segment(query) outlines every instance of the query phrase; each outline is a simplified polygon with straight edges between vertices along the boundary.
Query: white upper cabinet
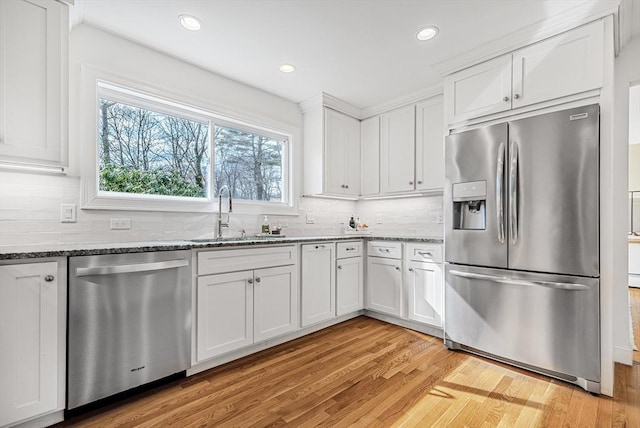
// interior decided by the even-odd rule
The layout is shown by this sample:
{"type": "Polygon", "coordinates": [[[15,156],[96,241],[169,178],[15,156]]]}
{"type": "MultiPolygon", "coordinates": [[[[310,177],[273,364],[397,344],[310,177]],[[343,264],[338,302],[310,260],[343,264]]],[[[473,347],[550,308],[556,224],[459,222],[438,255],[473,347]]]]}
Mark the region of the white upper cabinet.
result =
{"type": "Polygon", "coordinates": [[[304,128],[304,195],[317,195],[321,194],[359,197],[360,191],[360,121],[347,115],[323,106],[305,111],[303,116],[304,128]]]}
{"type": "Polygon", "coordinates": [[[437,190],[443,189],[444,185],[444,126],[443,97],[439,96],[435,98],[416,104],[416,121],[415,184],[415,188],[422,191],[437,190]]]}
{"type": "Polygon", "coordinates": [[[388,193],[414,190],[415,174],[414,158],[415,154],[415,106],[411,105],[380,115],[380,193],[388,193]]]}
{"type": "Polygon", "coordinates": [[[604,29],[604,21],[597,21],[592,23],[547,39],[486,62],[470,67],[445,78],[446,116],[448,124],[455,124],[466,120],[552,100],[600,88],[602,84],[604,29]]]}
{"type": "Polygon", "coordinates": [[[446,77],[444,82],[447,99],[447,118],[449,123],[459,122],[466,119],[500,112],[511,109],[511,55],[506,55],[463,70],[446,77]]]}
{"type": "Polygon", "coordinates": [[[325,139],[325,172],[324,176],[325,188],[323,193],[338,194],[344,194],[358,196],[360,192],[360,124],[358,120],[325,107],[324,133],[325,139]]]}
{"type": "Polygon", "coordinates": [[[13,163],[55,166],[66,166],[68,162],[68,28],[68,5],[52,0],[2,0],[0,4],[0,87],[0,161],[13,163]]]}
{"type": "Polygon", "coordinates": [[[361,122],[361,174],[362,178],[361,183],[361,193],[363,196],[368,195],[377,195],[380,191],[380,116],[375,116],[361,122]]]}
{"type": "Polygon", "coordinates": [[[513,96],[512,104],[515,108],[598,88],[602,86],[603,61],[604,25],[603,21],[598,21],[592,24],[584,26],[517,51],[513,55],[513,96]]]}

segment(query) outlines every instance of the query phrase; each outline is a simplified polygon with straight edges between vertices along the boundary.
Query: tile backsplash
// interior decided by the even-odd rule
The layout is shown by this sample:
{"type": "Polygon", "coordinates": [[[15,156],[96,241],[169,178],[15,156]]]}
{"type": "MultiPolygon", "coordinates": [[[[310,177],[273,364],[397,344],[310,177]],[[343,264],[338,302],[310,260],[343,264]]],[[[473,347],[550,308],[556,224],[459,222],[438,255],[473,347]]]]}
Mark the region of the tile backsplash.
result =
{"type": "MultiPolygon", "coordinates": [[[[60,223],[60,204],[75,204],[79,207],[80,179],[75,177],[38,175],[0,171],[0,246],[40,244],[118,242],[166,241],[214,237],[217,214],[97,210],[77,210],[77,223],[60,223]],[[131,220],[131,228],[127,230],[110,230],[111,218],[127,218],[131,220]]],[[[283,233],[290,236],[341,235],[352,214],[360,217],[361,221],[368,224],[373,234],[425,237],[443,237],[443,229],[437,218],[442,212],[442,196],[363,201],[349,201],[319,198],[303,197],[299,199],[299,215],[269,215],[271,226],[283,226],[283,233]],[[307,213],[313,217],[313,224],[307,224],[307,213]],[[383,223],[377,225],[376,218],[383,223]]],[[[261,231],[262,215],[232,213],[230,227],[224,231],[225,236],[239,236],[244,229],[249,236],[261,231]]]]}

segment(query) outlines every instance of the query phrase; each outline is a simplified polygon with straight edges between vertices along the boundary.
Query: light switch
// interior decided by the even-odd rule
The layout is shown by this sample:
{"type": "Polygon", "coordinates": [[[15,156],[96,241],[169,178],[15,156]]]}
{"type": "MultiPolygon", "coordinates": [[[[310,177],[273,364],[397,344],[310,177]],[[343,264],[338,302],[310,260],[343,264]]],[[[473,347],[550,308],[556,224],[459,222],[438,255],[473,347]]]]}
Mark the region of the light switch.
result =
{"type": "Polygon", "coordinates": [[[60,222],[65,223],[75,223],[77,220],[77,212],[75,204],[60,204],[60,222]]]}

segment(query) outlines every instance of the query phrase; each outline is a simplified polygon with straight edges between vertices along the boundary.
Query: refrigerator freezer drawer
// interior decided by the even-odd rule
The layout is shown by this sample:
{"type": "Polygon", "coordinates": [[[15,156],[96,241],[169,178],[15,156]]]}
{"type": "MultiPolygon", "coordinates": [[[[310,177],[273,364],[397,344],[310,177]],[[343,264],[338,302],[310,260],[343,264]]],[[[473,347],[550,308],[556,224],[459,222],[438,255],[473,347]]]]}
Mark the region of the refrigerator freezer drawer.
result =
{"type": "Polygon", "coordinates": [[[599,290],[599,279],[591,278],[538,274],[496,269],[489,269],[447,264],[446,269],[445,302],[445,335],[447,340],[493,355],[539,369],[544,372],[554,372],[599,383],[600,377],[599,290]]]}

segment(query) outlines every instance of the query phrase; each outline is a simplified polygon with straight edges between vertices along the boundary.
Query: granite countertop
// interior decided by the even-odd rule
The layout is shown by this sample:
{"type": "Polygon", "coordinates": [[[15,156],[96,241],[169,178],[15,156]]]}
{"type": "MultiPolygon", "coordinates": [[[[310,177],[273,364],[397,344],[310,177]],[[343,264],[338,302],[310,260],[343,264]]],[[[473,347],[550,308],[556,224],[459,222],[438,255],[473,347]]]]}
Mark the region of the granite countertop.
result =
{"type": "Polygon", "coordinates": [[[396,236],[350,235],[340,235],[338,236],[318,236],[280,237],[276,236],[264,237],[232,238],[225,238],[221,240],[196,240],[139,242],[103,243],[92,244],[88,243],[60,244],[28,245],[20,246],[0,246],[0,260],[24,259],[50,257],[82,256],[93,255],[132,253],[158,251],[184,250],[258,245],[270,245],[325,241],[339,241],[360,239],[375,240],[387,240],[422,243],[443,244],[443,238],[437,238],[396,236]]]}

